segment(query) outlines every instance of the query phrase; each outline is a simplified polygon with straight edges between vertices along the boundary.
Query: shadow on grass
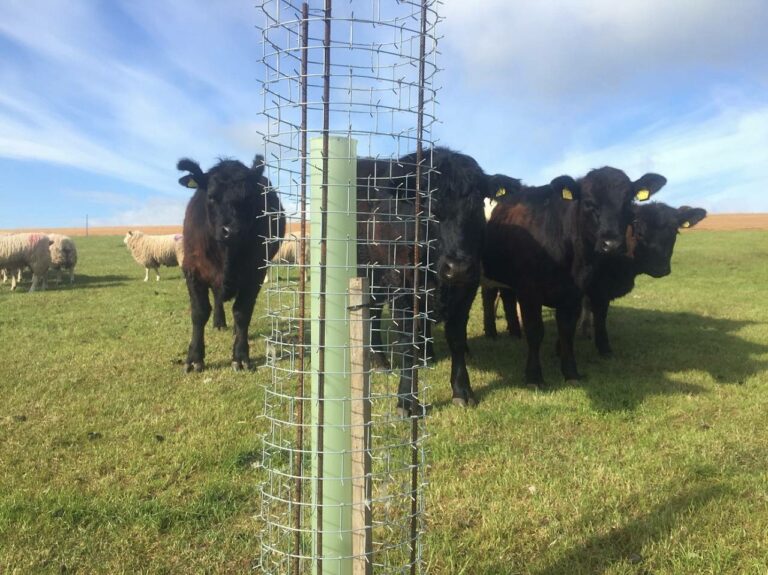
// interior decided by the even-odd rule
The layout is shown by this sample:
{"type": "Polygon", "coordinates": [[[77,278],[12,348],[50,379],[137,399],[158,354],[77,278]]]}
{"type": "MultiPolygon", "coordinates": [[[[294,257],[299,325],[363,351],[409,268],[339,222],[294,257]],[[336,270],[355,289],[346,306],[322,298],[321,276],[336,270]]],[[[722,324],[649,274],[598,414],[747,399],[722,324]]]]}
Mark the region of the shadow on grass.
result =
{"type": "MultiPolygon", "coordinates": [[[[568,550],[553,562],[535,573],[543,575],[565,575],[602,573],[616,563],[625,562],[637,565],[638,573],[647,573],[642,566],[643,558],[641,554],[642,550],[647,544],[664,539],[678,526],[686,521],[686,517],[697,512],[710,502],[729,493],[729,488],[720,484],[705,484],[687,489],[657,505],[638,517],[610,530],[606,533],[595,535],[568,550]]],[[[581,520],[582,525],[587,526],[598,524],[605,524],[608,520],[588,515],[581,520]]],[[[643,508],[639,502],[634,501],[627,505],[628,510],[643,508]]]]}
{"type": "MultiPolygon", "coordinates": [[[[70,283],[68,278],[64,278],[60,283],[56,277],[49,277],[47,281],[47,291],[64,291],[106,287],[126,284],[135,278],[124,275],[107,275],[91,276],[83,274],[76,274],[74,284],[70,283]]],[[[17,291],[28,292],[31,285],[31,280],[26,277],[18,284],[17,291]]]]}
{"type": "Polygon", "coordinates": [[[88,289],[106,287],[110,286],[123,285],[132,281],[136,281],[132,277],[124,275],[99,275],[91,276],[83,274],[76,274],[74,286],[65,281],[59,286],[54,283],[56,289],[88,289]]]}
{"type": "MultiPolygon", "coordinates": [[[[698,384],[684,380],[688,371],[704,371],[715,381],[722,384],[742,384],[750,377],[768,368],[768,362],[756,357],[768,352],[768,345],[747,341],[737,333],[740,329],[758,322],[707,317],[685,312],[667,312],[616,307],[612,311],[608,325],[615,356],[607,359],[600,357],[592,341],[577,337],[576,355],[580,370],[586,377],[577,385],[585,391],[598,411],[634,410],[650,395],[701,393],[703,388],[698,384]]],[[[494,371],[499,375],[488,384],[474,387],[478,401],[490,400],[496,390],[509,386],[525,387],[523,376],[527,348],[524,339],[514,339],[505,334],[493,341],[480,335],[470,339],[469,346],[472,353],[468,362],[471,380],[476,368],[494,371]]],[[[554,351],[556,327],[550,320],[546,326],[546,334],[541,357],[549,392],[555,392],[564,387],[557,357],[554,351]]],[[[435,334],[438,360],[449,361],[444,338],[441,332],[435,334]]]]}

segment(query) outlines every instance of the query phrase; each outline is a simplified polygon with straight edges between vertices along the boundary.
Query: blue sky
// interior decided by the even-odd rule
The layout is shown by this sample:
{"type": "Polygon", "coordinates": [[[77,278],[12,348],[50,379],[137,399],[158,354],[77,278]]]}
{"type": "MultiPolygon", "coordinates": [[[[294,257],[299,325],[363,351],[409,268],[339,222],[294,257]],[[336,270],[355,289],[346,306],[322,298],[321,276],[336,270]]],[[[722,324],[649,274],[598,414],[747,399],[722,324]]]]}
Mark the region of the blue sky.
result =
{"type": "MultiPolygon", "coordinates": [[[[578,177],[594,166],[615,165],[635,179],[648,170],[664,174],[670,182],[657,199],[675,205],[698,205],[714,212],[768,212],[768,43],[763,35],[768,21],[768,2],[757,0],[445,0],[442,6],[438,118],[442,121],[432,132],[440,143],[473,155],[489,173],[502,172],[538,185],[564,172],[578,177]]],[[[247,0],[3,0],[0,27],[0,228],[83,225],[86,213],[92,225],[180,224],[189,193],[177,184],[176,160],[188,155],[207,167],[220,155],[249,160],[263,148],[260,85],[260,12],[247,0]]]]}

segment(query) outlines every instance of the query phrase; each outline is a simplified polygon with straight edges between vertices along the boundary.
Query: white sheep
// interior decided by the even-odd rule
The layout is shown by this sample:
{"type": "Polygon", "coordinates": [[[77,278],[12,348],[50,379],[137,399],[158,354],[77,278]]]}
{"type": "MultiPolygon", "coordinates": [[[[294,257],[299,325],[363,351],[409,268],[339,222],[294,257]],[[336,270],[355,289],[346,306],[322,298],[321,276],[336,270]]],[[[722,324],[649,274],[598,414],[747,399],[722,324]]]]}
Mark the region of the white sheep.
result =
{"type": "MultiPolygon", "coordinates": [[[[281,264],[299,264],[300,239],[295,234],[291,234],[282,240],[279,248],[272,260],[273,262],[281,264]]],[[[308,237],[305,243],[305,263],[309,263],[310,242],[308,237]]]]}
{"type": "MultiPolygon", "coordinates": [[[[6,268],[13,276],[16,271],[28,266],[33,272],[30,292],[39,288],[43,291],[47,285],[47,271],[51,264],[51,257],[49,247],[51,242],[47,235],[37,233],[19,233],[0,236],[0,268],[6,268]]],[[[16,288],[15,275],[12,279],[12,289],[16,288]]]]}
{"type": "Polygon", "coordinates": [[[169,267],[178,266],[183,260],[183,247],[182,236],[178,234],[162,235],[149,235],[137,230],[127,232],[124,241],[135,261],[146,268],[144,282],[148,281],[149,269],[155,269],[156,281],[160,281],[159,268],[162,264],[169,267]]]}
{"type": "Polygon", "coordinates": [[[74,283],[74,269],[78,258],[76,246],[71,238],[65,235],[52,233],[48,235],[52,242],[50,246],[51,260],[51,269],[58,270],[58,283],[61,283],[62,275],[62,271],[69,271],[70,283],[74,283]]]}
{"type": "Polygon", "coordinates": [[[0,269],[0,273],[1,283],[5,284],[9,277],[11,280],[11,289],[15,290],[17,283],[20,283],[22,278],[22,271],[21,267],[17,268],[4,268],[0,269]]]}
{"type": "MultiPolygon", "coordinates": [[[[300,250],[300,240],[298,236],[291,234],[282,240],[276,254],[272,259],[272,263],[281,265],[290,264],[299,264],[298,257],[300,250]]],[[[308,266],[310,259],[310,243],[309,238],[306,238],[305,247],[305,258],[304,263],[308,266]]],[[[264,283],[268,283],[270,274],[266,274],[264,283]]]]}

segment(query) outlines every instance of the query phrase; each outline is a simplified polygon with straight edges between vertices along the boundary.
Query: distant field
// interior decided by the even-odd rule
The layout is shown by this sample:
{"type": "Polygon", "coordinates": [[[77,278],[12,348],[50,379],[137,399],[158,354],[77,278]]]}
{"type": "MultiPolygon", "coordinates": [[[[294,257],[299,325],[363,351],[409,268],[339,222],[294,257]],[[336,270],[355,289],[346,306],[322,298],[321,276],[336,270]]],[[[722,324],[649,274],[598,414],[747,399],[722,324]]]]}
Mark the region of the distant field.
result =
{"type": "MultiPolygon", "coordinates": [[[[747,230],[752,229],[763,230],[768,229],[768,214],[758,213],[754,214],[714,214],[709,216],[689,232],[694,232],[700,230],[747,230]]],[[[182,233],[182,226],[137,226],[92,227],[88,228],[88,236],[122,235],[129,230],[138,229],[150,234],[169,234],[182,233]]],[[[39,231],[61,233],[73,236],[85,236],[87,231],[83,228],[27,228],[0,230],[0,233],[39,231]]],[[[298,231],[299,225],[294,223],[291,227],[291,231],[298,231]]]]}
{"type": "Polygon", "coordinates": [[[763,230],[768,229],[768,214],[757,213],[753,214],[748,213],[744,214],[713,214],[709,216],[690,231],[703,230],[741,230],[754,229],[763,230]]]}
{"type": "MultiPolygon", "coordinates": [[[[31,232],[58,233],[69,235],[73,237],[93,236],[97,237],[100,236],[123,235],[130,230],[140,230],[148,234],[177,234],[182,232],[182,226],[137,226],[90,227],[87,231],[87,235],[85,228],[23,228],[11,230],[0,230],[0,233],[31,232]]],[[[300,229],[298,224],[291,224],[288,230],[294,233],[300,229]]],[[[768,217],[766,221],[768,224],[768,217]]]]}
{"type": "MultiPolygon", "coordinates": [[[[712,231],[680,235],[670,278],[641,278],[635,291],[612,307],[609,322],[615,358],[601,359],[590,341],[578,340],[577,359],[587,378],[576,386],[565,386],[559,376],[552,316],[548,314],[542,360],[550,391],[532,391],[523,384],[524,343],[503,337],[491,342],[482,337],[482,318],[477,301],[469,325],[470,375],[481,405],[470,411],[451,406],[448,356],[441,328],[436,331],[437,364],[424,374],[433,408],[428,417],[430,463],[424,572],[433,575],[635,575],[766,574],[768,552],[768,231],[712,231]]],[[[121,242],[125,228],[112,228],[113,235],[80,238],[76,284],[32,294],[0,286],[0,574],[58,573],[117,574],[257,573],[259,533],[260,434],[265,432],[263,385],[271,381],[268,370],[234,374],[229,367],[231,332],[208,333],[208,372],[184,375],[181,367],[190,332],[188,299],[179,269],[161,269],[161,282],[147,282],[121,242]]],[[[260,299],[252,328],[252,357],[264,362],[264,299],[260,299]]],[[[728,215],[705,219],[707,227],[728,215]]]]}

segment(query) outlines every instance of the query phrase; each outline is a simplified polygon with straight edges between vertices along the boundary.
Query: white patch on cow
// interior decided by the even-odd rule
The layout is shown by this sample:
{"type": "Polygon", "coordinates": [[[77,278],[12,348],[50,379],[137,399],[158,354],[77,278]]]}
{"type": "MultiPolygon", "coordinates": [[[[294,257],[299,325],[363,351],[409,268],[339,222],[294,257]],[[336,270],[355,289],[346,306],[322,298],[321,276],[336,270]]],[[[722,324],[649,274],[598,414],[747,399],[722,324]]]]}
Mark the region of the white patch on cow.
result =
{"type": "Polygon", "coordinates": [[[495,199],[485,198],[484,201],[484,207],[485,221],[489,221],[494,208],[495,208],[498,203],[495,199]]]}

